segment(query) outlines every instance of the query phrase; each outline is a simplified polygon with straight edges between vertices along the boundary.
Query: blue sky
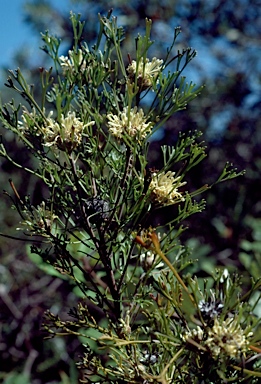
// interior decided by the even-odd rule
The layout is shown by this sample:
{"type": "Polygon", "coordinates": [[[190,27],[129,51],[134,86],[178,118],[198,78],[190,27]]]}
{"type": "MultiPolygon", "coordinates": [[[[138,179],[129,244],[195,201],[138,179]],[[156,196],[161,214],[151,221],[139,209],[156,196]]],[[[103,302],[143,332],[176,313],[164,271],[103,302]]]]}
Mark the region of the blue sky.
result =
{"type": "Polygon", "coordinates": [[[0,39],[0,66],[5,65],[9,66],[13,56],[17,49],[21,48],[25,42],[30,33],[30,29],[23,21],[22,6],[24,2],[23,0],[8,0],[2,2],[1,7],[0,39]]]}
{"type": "MultiPolygon", "coordinates": [[[[23,6],[26,0],[1,0],[1,6],[0,8],[1,12],[0,35],[0,68],[4,65],[13,70],[15,65],[12,60],[17,50],[22,49],[25,44],[30,45],[31,51],[35,50],[38,54],[38,49],[42,44],[40,35],[34,34],[32,30],[24,21],[24,15],[23,6]]],[[[65,9],[68,8],[69,13],[69,0],[51,0],[50,2],[57,7],[65,9]]]]}

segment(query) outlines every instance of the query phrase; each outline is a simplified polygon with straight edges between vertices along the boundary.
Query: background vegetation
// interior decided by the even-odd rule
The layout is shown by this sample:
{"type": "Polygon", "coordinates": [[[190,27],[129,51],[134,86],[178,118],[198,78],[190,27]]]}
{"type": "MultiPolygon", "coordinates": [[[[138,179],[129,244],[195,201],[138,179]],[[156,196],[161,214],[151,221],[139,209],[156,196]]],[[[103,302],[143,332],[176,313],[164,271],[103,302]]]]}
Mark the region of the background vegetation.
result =
{"type": "MultiPolygon", "coordinates": [[[[202,130],[208,147],[208,160],[204,162],[206,168],[197,167],[189,181],[189,189],[196,189],[201,185],[215,180],[226,160],[231,161],[240,170],[246,169],[245,176],[217,186],[206,195],[207,210],[189,219],[189,229],[183,235],[183,241],[194,249],[193,255],[200,260],[197,265],[199,276],[207,276],[217,264],[236,269],[242,274],[258,277],[261,271],[260,188],[261,146],[260,115],[260,91],[261,73],[259,32],[261,27],[260,1],[175,1],[167,0],[159,2],[155,0],[145,1],[79,1],[70,1],[73,11],[79,11],[87,22],[85,28],[86,39],[93,39],[97,31],[97,13],[107,14],[108,8],[113,7],[119,23],[126,28],[125,50],[132,56],[130,45],[131,36],[143,31],[145,16],[153,20],[153,38],[156,42],[152,56],[161,57],[171,39],[173,28],[180,25],[182,30],[178,43],[180,49],[190,45],[198,51],[198,57],[190,65],[185,76],[199,84],[206,84],[203,92],[186,110],[175,115],[157,135],[152,143],[153,151],[150,161],[152,166],[159,164],[159,147],[164,143],[175,144],[178,132],[194,129],[202,130]]],[[[43,342],[41,321],[44,311],[49,308],[54,312],[66,315],[75,299],[68,285],[53,277],[45,274],[30,261],[23,243],[0,237],[1,262],[0,271],[1,331],[0,348],[2,367],[1,375],[5,383],[25,383],[23,374],[30,373],[30,383],[77,383],[77,373],[72,362],[80,352],[80,347],[76,340],[64,340],[55,339],[43,342]]],[[[53,7],[51,1],[33,1],[25,3],[25,21],[29,23],[36,35],[47,29],[57,34],[63,41],[64,55],[73,45],[69,14],[53,7]]],[[[34,205],[41,203],[42,185],[24,173],[19,173],[9,162],[1,160],[1,183],[3,189],[10,190],[8,179],[11,177],[22,196],[31,192],[34,205]]],[[[19,219],[18,215],[10,210],[9,200],[2,194],[0,208],[1,232],[15,237],[19,219]]],[[[36,94],[39,68],[34,66],[38,59],[29,55],[26,49],[16,55],[17,66],[27,70],[26,76],[35,87],[36,94]]],[[[13,152],[13,156],[27,164],[29,160],[13,136],[4,132],[4,139],[13,152]]],[[[48,68],[48,56],[38,56],[42,66],[48,68]]],[[[7,102],[10,98],[9,91],[5,88],[2,93],[7,102]]],[[[168,207],[166,214],[172,214],[168,207]]]]}

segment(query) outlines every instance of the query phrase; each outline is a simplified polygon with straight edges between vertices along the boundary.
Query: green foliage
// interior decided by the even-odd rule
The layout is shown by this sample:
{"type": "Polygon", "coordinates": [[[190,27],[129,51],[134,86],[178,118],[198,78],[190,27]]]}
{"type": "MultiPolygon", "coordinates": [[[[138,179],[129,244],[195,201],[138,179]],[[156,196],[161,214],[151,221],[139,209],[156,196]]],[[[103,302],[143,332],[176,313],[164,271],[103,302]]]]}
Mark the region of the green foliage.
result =
{"type": "Polygon", "coordinates": [[[135,39],[136,59],[126,62],[127,57],[121,47],[125,32],[117,24],[117,20],[109,13],[107,17],[99,17],[100,29],[96,43],[91,47],[81,40],[84,25],[78,16],[71,14],[74,38],[74,45],[67,57],[59,56],[60,41],[47,32],[43,34],[44,50],[53,60],[55,70],[40,68],[42,96],[40,104],[35,100],[33,87],[28,85],[20,70],[11,71],[6,85],[22,96],[25,104],[16,106],[13,101],[1,107],[0,119],[4,127],[13,132],[37,162],[37,168],[25,167],[10,157],[4,142],[1,143],[0,154],[16,166],[37,177],[48,190],[48,196],[37,206],[32,205],[29,196],[21,196],[11,180],[12,196],[7,192],[21,217],[20,230],[29,236],[31,258],[46,273],[70,280],[76,292],[82,299],[69,313],[70,319],[65,321],[58,315],[47,311],[44,326],[51,337],[73,335],[79,339],[85,351],[79,364],[82,375],[81,383],[179,383],[190,382],[197,383],[249,382],[260,376],[254,355],[259,351],[258,320],[252,310],[251,299],[260,286],[256,280],[249,292],[243,292],[238,277],[225,270],[204,281],[185,272],[191,263],[189,251],[180,244],[179,238],[184,229],[182,221],[204,209],[206,201],[194,198],[218,183],[236,177],[239,173],[227,164],[215,183],[191,191],[187,188],[186,177],[206,156],[204,143],[199,142],[200,132],[180,133],[175,146],[162,146],[163,168],[159,170],[150,168],[148,156],[153,135],[174,113],[183,109],[201,90],[180,75],[195,55],[195,51],[188,49],[173,54],[180,30],[175,28],[173,42],[164,59],[149,58],[151,21],[146,19],[146,34],[135,39]],[[158,220],[158,214],[169,206],[176,208],[173,218],[158,220]]]}
{"type": "MultiPolygon", "coordinates": [[[[31,384],[31,383],[29,375],[30,374],[24,373],[12,372],[14,373],[7,374],[4,379],[3,384],[31,384]]],[[[59,384],[70,384],[77,383],[75,374],[72,374],[70,378],[63,372],[60,373],[61,379],[62,380],[58,382],[54,382],[52,383],[59,384]]]]}
{"type": "Polygon", "coordinates": [[[241,241],[240,247],[241,245],[241,251],[239,255],[240,260],[250,274],[254,279],[258,279],[261,274],[261,232],[260,219],[256,219],[248,217],[246,220],[246,224],[251,228],[252,232],[251,241],[245,239],[241,241]]]}
{"type": "Polygon", "coordinates": [[[7,384],[30,384],[30,383],[29,379],[28,374],[21,373],[12,373],[8,375],[7,376],[2,383],[7,384]]]}

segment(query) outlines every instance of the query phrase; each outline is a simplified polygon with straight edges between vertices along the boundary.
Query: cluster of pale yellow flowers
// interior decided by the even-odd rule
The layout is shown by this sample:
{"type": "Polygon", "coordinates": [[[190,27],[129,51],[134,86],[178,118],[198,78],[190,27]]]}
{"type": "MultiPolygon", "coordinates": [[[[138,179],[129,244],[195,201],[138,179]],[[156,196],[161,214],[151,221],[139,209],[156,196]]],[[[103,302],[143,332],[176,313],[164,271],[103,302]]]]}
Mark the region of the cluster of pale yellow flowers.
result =
{"type": "Polygon", "coordinates": [[[84,53],[82,49],[78,49],[77,53],[73,51],[69,50],[68,55],[69,56],[60,56],[59,61],[60,59],[60,64],[62,68],[64,76],[65,75],[69,72],[73,74],[76,74],[77,71],[82,73],[86,71],[88,68],[86,61],[84,57],[84,53]]]}
{"type": "Polygon", "coordinates": [[[127,72],[129,73],[129,76],[132,81],[135,81],[135,76],[137,79],[137,84],[140,89],[140,90],[144,90],[152,86],[154,81],[157,77],[162,69],[163,60],[158,59],[154,57],[151,62],[147,57],[144,63],[144,60],[142,56],[138,62],[134,60],[132,62],[127,68],[127,72]]]}
{"type": "Polygon", "coordinates": [[[178,188],[186,184],[186,182],[182,182],[180,176],[174,177],[176,172],[168,171],[169,172],[153,173],[151,182],[149,187],[151,191],[151,198],[153,202],[158,203],[162,205],[169,205],[174,204],[180,201],[184,201],[184,197],[182,195],[178,190],[178,188]]]}
{"type": "Polygon", "coordinates": [[[36,112],[31,113],[25,112],[22,116],[22,121],[19,121],[18,126],[21,131],[27,131],[33,127],[35,129],[35,133],[43,136],[44,145],[48,147],[55,146],[64,151],[67,150],[70,152],[80,144],[82,140],[82,136],[85,128],[89,126],[94,125],[95,121],[91,121],[85,124],[77,117],[74,111],[73,112],[69,111],[66,116],[61,115],[60,122],[52,118],[53,114],[53,111],[50,111],[47,117],[43,121],[43,118],[39,119],[35,113],[36,112]]]}
{"type": "Polygon", "coordinates": [[[232,358],[238,358],[242,353],[246,352],[247,348],[249,345],[248,337],[252,336],[251,332],[246,333],[241,327],[239,323],[237,318],[229,317],[225,321],[215,317],[213,326],[205,329],[200,328],[202,327],[197,326],[197,328],[187,332],[183,337],[184,340],[189,342],[190,338],[196,342],[206,349],[211,355],[216,360],[225,356],[232,358]]]}
{"type": "MultiPolygon", "coordinates": [[[[94,124],[93,120],[85,124],[76,116],[75,112],[69,111],[66,116],[62,114],[59,120],[53,118],[53,111],[51,111],[42,124],[37,122],[37,115],[26,112],[22,116],[22,122],[19,122],[20,129],[26,130],[36,124],[35,130],[43,136],[44,145],[48,147],[55,146],[62,150],[70,152],[74,149],[81,143],[83,133],[85,128],[94,124]]],[[[136,106],[132,108],[125,107],[117,114],[108,113],[107,117],[107,124],[109,132],[118,139],[122,139],[126,136],[138,142],[143,141],[151,131],[153,127],[153,122],[150,122],[148,117],[144,113],[143,109],[136,106]]],[[[175,172],[167,171],[169,172],[154,173],[149,188],[151,191],[151,199],[153,203],[157,203],[163,205],[170,205],[180,201],[184,201],[184,197],[177,189],[187,183],[181,181],[181,177],[175,177],[175,172]]],[[[162,68],[163,61],[154,57],[152,61],[140,59],[139,62],[134,61],[128,66],[127,71],[130,77],[132,82],[136,73],[138,81],[138,86],[147,88],[152,86],[153,79],[157,77],[162,68]]],[[[84,59],[84,53],[80,48],[77,52],[69,51],[68,56],[60,56],[60,62],[64,72],[76,70],[80,66],[82,71],[86,70],[86,62],[84,59]]]]}
{"type": "MultiPolygon", "coordinates": [[[[126,135],[139,141],[144,140],[151,131],[153,126],[153,122],[148,122],[148,117],[145,116],[142,108],[138,109],[136,105],[133,109],[124,106],[123,110],[118,112],[118,114],[107,114],[109,132],[114,136],[119,139],[126,135]]],[[[150,61],[148,59],[144,62],[142,57],[138,62],[133,60],[131,64],[126,68],[129,75],[129,81],[134,82],[137,75],[137,85],[139,88],[140,92],[147,88],[151,87],[155,78],[156,78],[161,70],[163,61],[155,58],[150,61]]]]}
{"type": "Polygon", "coordinates": [[[45,145],[48,146],[56,145],[59,149],[64,150],[66,149],[70,151],[80,144],[82,140],[82,135],[85,128],[91,125],[94,125],[95,121],[90,121],[89,123],[85,124],[76,116],[75,112],[68,112],[67,116],[62,115],[59,123],[52,118],[52,113],[51,111],[46,121],[46,124],[43,130],[45,145]]]}
{"type": "MultiPolygon", "coordinates": [[[[122,139],[126,135],[133,139],[135,139],[139,142],[145,139],[151,131],[153,127],[153,123],[148,121],[148,117],[145,116],[142,108],[138,109],[137,106],[131,109],[126,107],[116,115],[111,113],[107,115],[109,132],[118,139],[122,139]]],[[[186,182],[182,182],[180,177],[174,177],[175,173],[170,171],[166,172],[154,173],[149,187],[151,191],[151,200],[155,203],[166,205],[174,204],[179,201],[184,201],[184,198],[178,190],[178,188],[186,184],[186,182]]],[[[133,60],[127,69],[131,81],[134,81],[136,75],[137,79],[137,84],[140,89],[143,90],[152,86],[154,80],[161,71],[163,60],[160,60],[154,57],[151,62],[148,58],[144,63],[143,57],[137,62],[133,60]]]]}
{"type": "Polygon", "coordinates": [[[125,133],[130,137],[137,139],[139,141],[146,138],[147,134],[151,131],[152,127],[152,123],[148,122],[146,117],[144,116],[144,112],[140,107],[139,111],[136,105],[133,109],[129,109],[126,107],[122,109],[124,110],[117,115],[113,115],[112,113],[108,114],[107,119],[108,117],[108,122],[109,132],[114,136],[118,138],[122,138],[125,133]]]}

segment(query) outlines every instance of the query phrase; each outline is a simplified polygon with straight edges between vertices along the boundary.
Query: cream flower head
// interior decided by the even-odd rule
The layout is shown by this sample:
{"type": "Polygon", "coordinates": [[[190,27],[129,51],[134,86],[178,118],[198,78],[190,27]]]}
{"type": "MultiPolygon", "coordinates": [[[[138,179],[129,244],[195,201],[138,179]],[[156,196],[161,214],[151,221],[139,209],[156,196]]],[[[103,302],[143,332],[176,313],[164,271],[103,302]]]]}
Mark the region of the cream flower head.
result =
{"type": "MultiPolygon", "coordinates": [[[[248,344],[247,338],[243,330],[238,323],[237,319],[229,318],[221,322],[216,318],[214,322],[214,326],[209,330],[207,339],[205,342],[205,344],[211,353],[214,358],[218,358],[222,354],[228,355],[230,357],[234,358],[239,357],[241,353],[246,351],[248,344]]],[[[252,336],[252,333],[249,333],[248,336],[252,336]]]]}
{"type": "Polygon", "coordinates": [[[179,176],[175,178],[175,172],[169,171],[165,173],[164,172],[160,173],[153,173],[151,182],[149,187],[151,191],[151,201],[164,205],[169,205],[174,204],[178,201],[184,201],[184,198],[180,192],[178,192],[178,188],[186,184],[186,182],[181,182],[180,179],[181,177],[179,176]]]}
{"type": "Polygon", "coordinates": [[[48,146],[56,145],[59,149],[71,151],[78,145],[80,144],[82,139],[82,135],[84,128],[95,123],[96,122],[92,121],[86,124],[80,121],[80,119],[76,117],[75,112],[68,112],[67,116],[62,115],[60,123],[52,119],[53,112],[51,111],[47,119],[47,124],[43,129],[45,145],[48,146]]]}
{"type": "Polygon", "coordinates": [[[225,356],[231,358],[239,358],[242,352],[246,352],[247,348],[249,344],[248,337],[252,336],[252,332],[247,332],[242,329],[239,323],[237,318],[228,318],[223,321],[216,317],[214,321],[213,327],[203,329],[197,325],[197,328],[189,331],[184,335],[182,337],[184,341],[189,342],[190,339],[203,346],[210,355],[216,360],[221,358],[225,356]]]}
{"type": "Polygon", "coordinates": [[[109,132],[114,136],[118,138],[122,138],[126,134],[130,136],[139,140],[145,139],[147,135],[151,130],[152,126],[152,122],[146,122],[148,117],[145,117],[142,109],[138,109],[136,105],[135,107],[128,112],[128,107],[123,108],[123,111],[118,114],[120,115],[114,115],[111,113],[107,116],[108,122],[109,132]]]}
{"type": "Polygon", "coordinates": [[[62,56],[58,59],[60,59],[60,63],[63,70],[63,73],[66,74],[69,72],[74,73],[79,71],[84,73],[87,69],[87,64],[85,58],[84,60],[84,55],[82,49],[78,49],[77,53],[76,53],[69,49],[68,56],[62,56]]]}
{"type": "Polygon", "coordinates": [[[133,60],[131,64],[127,67],[127,71],[132,81],[135,77],[136,72],[137,76],[138,86],[143,90],[152,86],[152,80],[156,77],[157,77],[162,68],[162,66],[163,60],[157,59],[155,56],[150,62],[148,58],[147,60],[146,58],[145,64],[143,58],[141,58],[138,64],[137,61],[133,60]]]}

